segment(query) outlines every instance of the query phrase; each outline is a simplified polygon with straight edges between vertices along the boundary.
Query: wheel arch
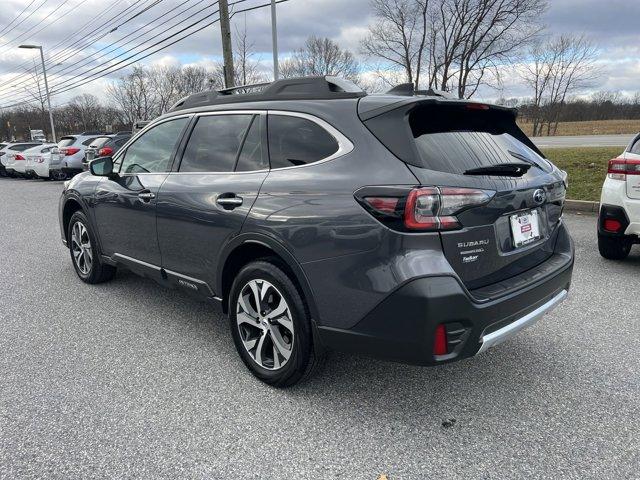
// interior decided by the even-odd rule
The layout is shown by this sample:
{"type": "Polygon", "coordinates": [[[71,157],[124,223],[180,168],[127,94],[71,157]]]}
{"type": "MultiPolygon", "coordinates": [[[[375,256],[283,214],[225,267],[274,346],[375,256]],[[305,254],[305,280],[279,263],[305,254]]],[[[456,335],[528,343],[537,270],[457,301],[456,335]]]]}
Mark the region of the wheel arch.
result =
{"type": "Polygon", "coordinates": [[[302,268],[291,252],[277,241],[265,235],[257,234],[248,234],[238,236],[223,249],[220,259],[218,273],[216,281],[216,292],[219,292],[222,300],[222,306],[225,314],[228,310],[228,298],[233,281],[236,275],[242,267],[252,261],[266,257],[272,257],[277,258],[285,271],[300,290],[315,322],[319,323],[319,316],[310,284],[302,268]]]}
{"type": "Polygon", "coordinates": [[[69,197],[65,202],[63,207],[62,214],[62,228],[63,232],[65,241],[69,242],[68,235],[68,229],[71,218],[75,212],[79,211],[83,211],[86,216],[86,211],[83,206],[81,201],[74,197],[69,197]]]}

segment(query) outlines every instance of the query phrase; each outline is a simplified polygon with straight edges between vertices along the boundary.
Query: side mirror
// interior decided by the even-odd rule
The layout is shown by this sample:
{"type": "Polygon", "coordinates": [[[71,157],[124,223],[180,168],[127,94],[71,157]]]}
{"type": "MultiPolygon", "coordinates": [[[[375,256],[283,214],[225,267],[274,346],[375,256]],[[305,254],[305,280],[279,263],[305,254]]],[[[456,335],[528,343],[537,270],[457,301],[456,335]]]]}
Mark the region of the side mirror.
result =
{"type": "Polygon", "coordinates": [[[113,161],[112,157],[100,157],[90,162],[89,167],[91,174],[97,176],[101,176],[112,177],[114,173],[113,170],[113,161]]]}

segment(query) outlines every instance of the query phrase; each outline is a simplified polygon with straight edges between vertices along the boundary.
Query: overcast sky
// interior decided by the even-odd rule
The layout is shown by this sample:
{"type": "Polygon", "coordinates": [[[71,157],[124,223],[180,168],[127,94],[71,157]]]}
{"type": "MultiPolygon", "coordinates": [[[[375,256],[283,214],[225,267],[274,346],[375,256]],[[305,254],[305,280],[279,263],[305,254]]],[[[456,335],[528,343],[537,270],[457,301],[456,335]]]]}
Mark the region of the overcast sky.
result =
{"type": "MultiPolygon", "coordinates": [[[[188,24],[214,12],[214,8],[197,12],[214,2],[197,0],[163,0],[132,21],[107,34],[102,24],[128,7],[130,12],[141,10],[145,6],[153,4],[153,0],[65,0],[2,0],[3,7],[0,22],[0,107],[25,96],[22,84],[26,76],[24,68],[38,53],[34,50],[21,50],[16,47],[25,42],[43,45],[48,56],[75,42],[86,41],[102,31],[104,37],[67,60],[68,52],[57,59],[63,64],[49,67],[52,90],[62,89],[61,82],[70,82],[73,76],[87,72],[89,68],[121,53],[121,60],[141,49],[124,54],[134,44],[125,44],[141,34],[139,42],[162,32],[168,26],[186,19],[188,24]],[[64,70],[65,66],[91,55],[106,55],[94,62],[64,70]],[[144,26],[160,15],[164,15],[152,28],[144,26]],[[72,36],[88,22],[92,22],[80,34],[72,36]],[[30,7],[14,20],[31,3],[30,7]]],[[[542,21],[549,33],[584,33],[598,45],[603,76],[590,90],[615,90],[629,93],[640,90],[640,30],[637,25],[640,14],[640,0],[549,0],[550,7],[542,21]]],[[[291,0],[278,5],[278,35],[281,58],[303,44],[308,35],[330,37],[357,54],[360,41],[373,19],[370,14],[369,0],[291,0]]],[[[209,64],[220,59],[220,25],[215,24],[188,38],[143,60],[142,63],[180,64],[209,64]]],[[[267,7],[249,12],[236,14],[232,19],[232,26],[243,27],[245,23],[248,36],[266,69],[271,68],[271,43],[270,12],[267,7]]],[[[75,94],[87,92],[102,96],[106,84],[114,79],[112,75],[56,96],[56,103],[62,103],[75,94]]],[[[527,91],[513,75],[506,81],[504,92],[483,92],[484,96],[527,96],[527,91]]],[[[267,0],[245,0],[231,8],[239,9],[268,3],[267,0]]],[[[363,58],[363,66],[367,70],[367,61],[363,58]]]]}

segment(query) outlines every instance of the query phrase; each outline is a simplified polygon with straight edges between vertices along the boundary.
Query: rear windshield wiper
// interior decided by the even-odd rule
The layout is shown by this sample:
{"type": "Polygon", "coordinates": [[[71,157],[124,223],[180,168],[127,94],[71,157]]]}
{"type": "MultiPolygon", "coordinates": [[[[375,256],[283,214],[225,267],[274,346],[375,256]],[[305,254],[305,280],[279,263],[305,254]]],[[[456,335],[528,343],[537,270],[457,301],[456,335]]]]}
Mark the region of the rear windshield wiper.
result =
{"type": "Polygon", "coordinates": [[[531,164],[539,169],[544,171],[544,169],[537,163],[533,160],[526,157],[526,156],[516,152],[509,150],[508,149],[509,154],[518,159],[531,164]]]}
{"type": "Polygon", "coordinates": [[[520,177],[526,173],[531,168],[532,164],[528,163],[505,163],[485,166],[466,170],[463,174],[468,175],[480,175],[503,176],[520,177]]]}

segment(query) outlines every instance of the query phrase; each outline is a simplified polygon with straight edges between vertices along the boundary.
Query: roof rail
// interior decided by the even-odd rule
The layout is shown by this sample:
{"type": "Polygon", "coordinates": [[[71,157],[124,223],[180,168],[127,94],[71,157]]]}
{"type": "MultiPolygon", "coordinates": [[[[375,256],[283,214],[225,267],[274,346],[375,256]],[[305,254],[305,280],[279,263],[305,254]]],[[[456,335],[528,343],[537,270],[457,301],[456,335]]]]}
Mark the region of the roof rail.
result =
{"type": "Polygon", "coordinates": [[[213,90],[197,93],[184,98],[177,102],[169,111],[173,111],[202,106],[229,103],[236,103],[254,101],[279,100],[289,100],[355,98],[366,96],[366,92],[350,81],[342,78],[330,76],[322,77],[306,77],[282,79],[273,82],[245,85],[219,90],[213,90]]]}
{"type": "Polygon", "coordinates": [[[385,93],[390,95],[411,96],[437,96],[445,98],[455,98],[451,93],[441,90],[437,90],[430,88],[426,90],[415,90],[414,83],[403,83],[393,87],[385,93]]]}
{"type": "Polygon", "coordinates": [[[268,86],[272,82],[264,82],[262,83],[250,84],[217,90],[218,93],[224,95],[229,95],[238,92],[237,94],[245,93],[249,93],[253,90],[264,90],[264,88],[268,86]]]}

